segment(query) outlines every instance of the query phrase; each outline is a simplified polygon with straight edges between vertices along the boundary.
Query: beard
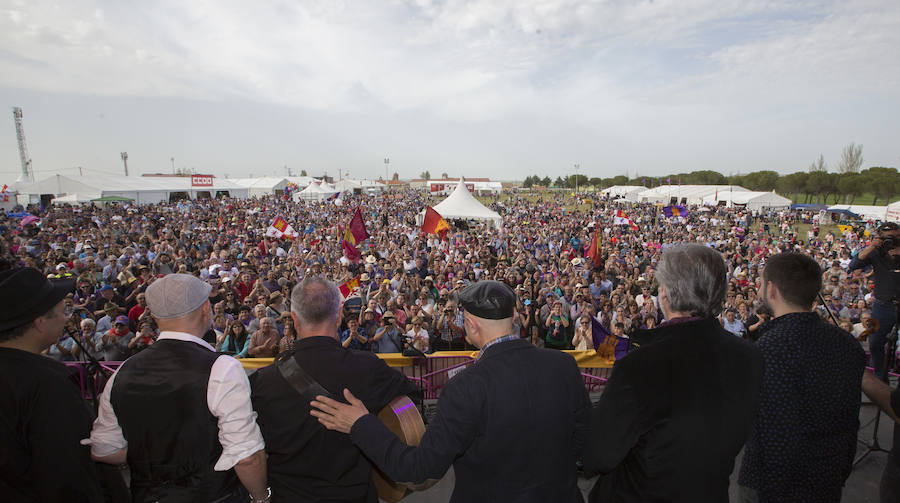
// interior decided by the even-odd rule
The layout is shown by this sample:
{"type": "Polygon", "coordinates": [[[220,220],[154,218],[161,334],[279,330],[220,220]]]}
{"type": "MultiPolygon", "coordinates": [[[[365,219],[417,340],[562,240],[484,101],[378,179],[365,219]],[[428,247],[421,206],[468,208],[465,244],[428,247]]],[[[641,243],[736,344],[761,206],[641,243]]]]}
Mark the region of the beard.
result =
{"type": "Polygon", "coordinates": [[[762,307],[766,308],[770,313],[774,312],[771,305],[770,306],[769,300],[767,294],[767,283],[763,282],[761,290],[758,297],[761,303],[762,307]]]}

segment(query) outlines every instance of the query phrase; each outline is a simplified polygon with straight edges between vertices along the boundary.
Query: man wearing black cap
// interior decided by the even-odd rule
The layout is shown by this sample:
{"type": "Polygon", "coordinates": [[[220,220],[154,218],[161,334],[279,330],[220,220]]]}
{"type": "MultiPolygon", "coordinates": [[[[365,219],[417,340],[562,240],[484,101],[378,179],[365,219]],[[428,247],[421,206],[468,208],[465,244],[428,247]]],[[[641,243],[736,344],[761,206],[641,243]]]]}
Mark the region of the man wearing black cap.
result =
{"type": "Polygon", "coordinates": [[[31,268],[18,268],[0,272],[0,370],[0,488],[0,498],[4,501],[78,502],[103,501],[94,467],[87,448],[79,443],[89,435],[91,418],[89,410],[68,378],[69,373],[64,366],[39,354],[60,339],[67,318],[64,298],[74,287],[74,280],[49,281],[38,270],[31,268]]]}
{"type": "Polygon", "coordinates": [[[515,333],[513,327],[515,296],[509,287],[497,281],[479,281],[465,288],[459,296],[464,312],[466,333],[472,343],[481,348],[476,362],[446,383],[441,393],[438,413],[429,425],[418,447],[407,446],[398,439],[346,388],[343,393],[349,405],[317,395],[312,413],[327,428],[350,434],[352,441],[393,480],[418,484],[430,479],[440,479],[452,463],[457,480],[451,502],[505,501],[534,502],[582,500],[576,481],[575,463],[580,455],[589,420],[590,402],[575,361],[565,353],[538,349],[515,333]]]}

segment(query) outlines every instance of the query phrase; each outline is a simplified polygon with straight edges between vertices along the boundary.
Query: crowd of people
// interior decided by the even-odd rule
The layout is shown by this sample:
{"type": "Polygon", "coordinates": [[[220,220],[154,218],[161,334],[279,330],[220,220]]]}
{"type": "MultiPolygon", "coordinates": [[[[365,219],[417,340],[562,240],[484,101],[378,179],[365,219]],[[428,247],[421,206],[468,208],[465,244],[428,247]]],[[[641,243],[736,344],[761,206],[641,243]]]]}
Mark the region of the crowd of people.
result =
{"type": "Polygon", "coordinates": [[[768,255],[785,250],[801,251],[815,258],[826,274],[819,314],[855,335],[869,334],[874,283],[871,270],[850,269],[852,251],[865,247],[875,224],[821,230],[815,214],[786,211],[749,211],[738,208],[690,208],[686,217],[665,218],[658,205],[630,204],[586,194],[576,199],[565,193],[494,197],[487,203],[504,218],[499,227],[456,221],[444,239],[418,231],[415,214],[432,201],[423,192],[405,191],[378,196],[345,195],[342,203],[294,203],[282,195],[249,200],[223,199],[140,206],[124,205],[29,208],[41,220],[22,227],[18,218],[0,216],[3,251],[10,263],[34,267],[55,278],[72,277],[78,281],[65,336],[47,352],[58,360],[82,359],[81,346],[98,359],[120,361],[152,344],[157,332],[142,294],[155,279],[173,271],[193,274],[212,285],[213,327],[206,337],[217,349],[239,357],[271,357],[290,347],[297,335],[289,316],[291,288],[308,275],[320,275],[341,285],[358,277],[360,290],[345,301],[341,334],[346,348],[399,353],[411,347],[422,352],[469,348],[455,293],[478,279],[497,279],[513,287],[517,295],[518,331],[537,345],[560,349],[588,349],[591,316],[616,335],[627,336],[662,322],[654,270],[663,250],[680,242],[700,242],[721,251],[728,268],[729,291],[720,323],[734,335],[756,340],[760,325],[772,317],[758,299],[759,273],[768,255]],[[341,251],[342,230],[356,207],[361,208],[370,238],[361,244],[362,259],[354,263],[341,251]],[[295,240],[266,238],[267,226],[280,215],[301,234],[295,240]],[[600,264],[596,268],[585,251],[597,227],[599,231],[600,264]],[[614,209],[624,209],[636,226],[612,225],[614,209]]]}
{"type": "MultiPolygon", "coordinates": [[[[558,498],[580,500],[575,467],[596,479],[590,501],[630,500],[725,501],[736,456],[744,448],[738,483],[743,501],[839,501],[856,451],[861,390],[900,425],[900,394],[884,382],[889,356],[885,337],[895,326],[900,286],[900,227],[890,223],[820,228],[813,214],[695,207],[679,218],[666,218],[656,205],[627,205],[595,195],[515,194],[488,202],[504,218],[500,226],[458,220],[444,236],[418,230],[416,212],[433,201],[418,192],[395,192],[375,198],[349,196],[340,203],[295,204],[284,198],[179,202],[166,205],[54,208],[23,226],[11,214],[0,223],[3,240],[0,294],[9,308],[0,317],[0,381],[6,389],[3,433],[18,450],[0,456],[3,490],[55,500],[75,486],[69,474],[51,481],[42,458],[51,444],[85,469],[84,501],[99,501],[98,469],[84,462],[130,466],[130,493],[135,500],[286,501],[330,495],[333,500],[375,501],[371,467],[417,487],[440,478],[452,463],[457,477],[452,501],[546,501],[558,498]],[[440,406],[417,447],[403,444],[374,416],[399,395],[416,399],[418,388],[371,353],[426,352],[466,348],[479,349],[476,363],[444,385],[440,406]],[[631,343],[634,350],[617,361],[598,403],[591,404],[574,357],[553,349],[591,349],[597,325],[631,343]],[[99,411],[87,438],[89,416],[61,365],[39,354],[62,360],[90,357],[124,362],[108,381],[97,403],[99,411]],[[350,209],[361,208],[368,235],[357,255],[343,239],[350,209]],[[294,239],[267,238],[268,226],[280,216],[300,232],[294,239]],[[248,378],[240,362],[228,355],[277,359],[248,378]],[[52,404],[78,411],[68,430],[53,427],[52,404]],[[853,333],[868,341],[876,377],[865,372],[866,355],[853,333]],[[516,441],[539,431],[531,443],[516,441]],[[42,438],[21,437],[27,429],[42,438]]],[[[892,453],[882,478],[881,501],[896,501],[900,467],[892,453]]]]}

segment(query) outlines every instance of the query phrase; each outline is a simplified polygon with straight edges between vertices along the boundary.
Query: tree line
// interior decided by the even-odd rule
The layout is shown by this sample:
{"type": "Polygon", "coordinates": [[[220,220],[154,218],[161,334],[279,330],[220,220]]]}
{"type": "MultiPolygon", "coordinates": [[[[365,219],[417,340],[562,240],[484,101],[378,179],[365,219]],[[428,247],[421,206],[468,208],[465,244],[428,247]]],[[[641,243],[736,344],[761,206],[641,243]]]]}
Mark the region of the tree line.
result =
{"type": "Polygon", "coordinates": [[[872,204],[889,204],[900,191],[900,175],[896,168],[882,167],[872,167],[860,171],[862,163],[862,145],[849,144],[844,150],[836,172],[830,172],[821,154],[806,170],[783,175],[771,170],[764,170],[728,176],[712,170],[700,170],[687,173],[677,173],[661,176],[635,176],[631,178],[624,175],[606,178],[590,177],[581,174],[558,177],[554,180],[547,176],[541,177],[534,175],[524,178],[523,187],[530,188],[536,186],[571,188],[584,187],[606,188],[617,185],[633,185],[651,188],[663,185],[738,185],[753,191],[775,191],[797,202],[827,204],[853,204],[856,199],[865,194],[871,194],[873,198],[872,204]]]}

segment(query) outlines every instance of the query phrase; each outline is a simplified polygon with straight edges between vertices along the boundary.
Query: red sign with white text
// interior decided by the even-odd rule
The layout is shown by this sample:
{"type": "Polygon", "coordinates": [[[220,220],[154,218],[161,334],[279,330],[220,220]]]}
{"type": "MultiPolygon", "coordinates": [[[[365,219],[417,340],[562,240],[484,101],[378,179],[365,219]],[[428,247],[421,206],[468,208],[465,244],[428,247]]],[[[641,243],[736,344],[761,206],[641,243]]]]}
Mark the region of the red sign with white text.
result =
{"type": "Polygon", "coordinates": [[[213,187],[213,175],[191,175],[191,187],[213,187]]]}

